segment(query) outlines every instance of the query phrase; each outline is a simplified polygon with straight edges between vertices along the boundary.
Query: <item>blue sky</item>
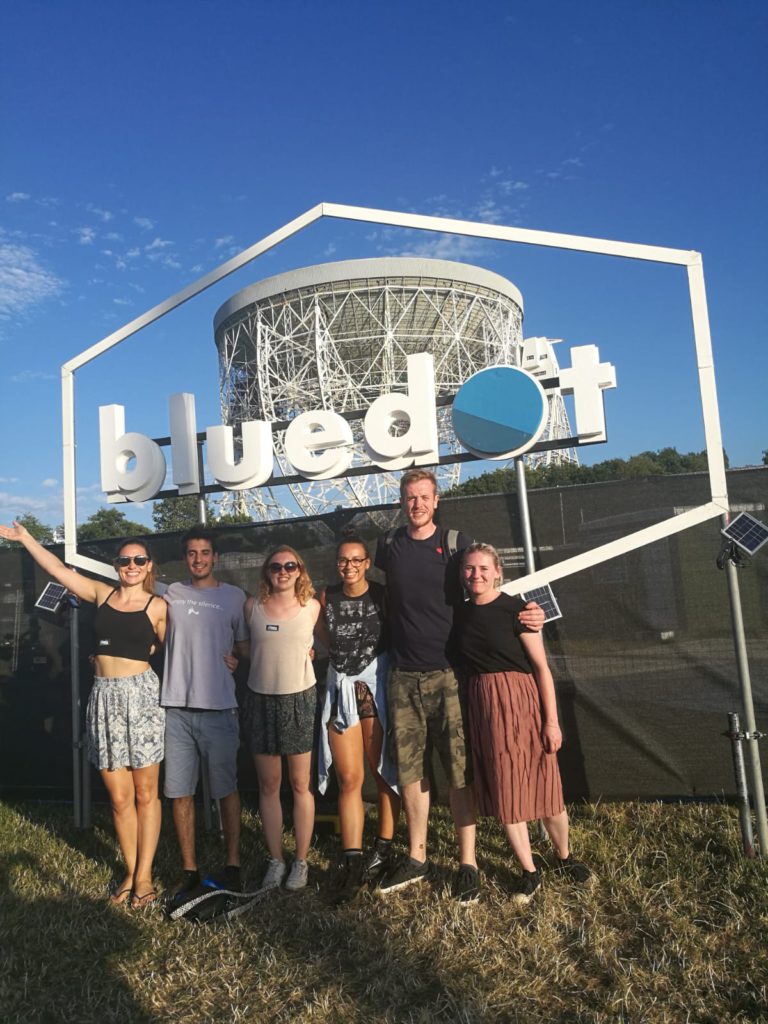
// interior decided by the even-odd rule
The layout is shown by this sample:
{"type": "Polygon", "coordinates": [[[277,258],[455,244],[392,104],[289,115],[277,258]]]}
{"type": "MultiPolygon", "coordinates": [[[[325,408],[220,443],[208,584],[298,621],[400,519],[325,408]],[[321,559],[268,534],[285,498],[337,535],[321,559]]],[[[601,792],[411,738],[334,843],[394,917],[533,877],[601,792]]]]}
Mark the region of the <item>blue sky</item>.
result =
{"type": "MultiPolygon", "coordinates": [[[[2,158],[0,165],[0,345],[2,352],[0,522],[27,511],[53,525],[61,521],[60,364],[321,200],[409,211],[697,250],[703,254],[725,447],[733,465],[758,464],[768,443],[766,320],[768,9],[764,2],[633,2],[318,3],[175,0],[124,3],[30,1],[3,5],[2,158]]],[[[583,454],[589,462],[672,445],[683,451],[704,449],[684,269],[324,220],[77,373],[79,519],[99,507],[98,405],[118,402],[126,406],[127,428],[156,436],[167,434],[167,395],[188,389],[197,395],[199,429],[219,421],[213,315],[225,299],[260,278],[325,260],[401,254],[431,255],[474,263],[508,276],[524,294],[526,334],[563,338],[561,364],[572,345],[595,343],[617,369],[619,387],[606,398],[609,442],[583,454]]],[[[149,521],[149,509],[127,508],[130,517],[149,521]]]]}

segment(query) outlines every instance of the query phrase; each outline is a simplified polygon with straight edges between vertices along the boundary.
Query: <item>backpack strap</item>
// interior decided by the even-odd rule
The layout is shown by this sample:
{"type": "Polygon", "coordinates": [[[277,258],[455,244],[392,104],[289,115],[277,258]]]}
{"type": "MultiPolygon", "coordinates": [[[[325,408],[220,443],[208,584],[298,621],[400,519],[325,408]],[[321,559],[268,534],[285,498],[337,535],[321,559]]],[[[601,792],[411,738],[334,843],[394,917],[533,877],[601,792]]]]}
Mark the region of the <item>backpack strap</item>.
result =
{"type": "Polygon", "coordinates": [[[459,531],[455,529],[448,529],[443,532],[442,543],[444,551],[447,552],[449,558],[454,556],[457,552],[458,548],[458,539],[459,531]]]}

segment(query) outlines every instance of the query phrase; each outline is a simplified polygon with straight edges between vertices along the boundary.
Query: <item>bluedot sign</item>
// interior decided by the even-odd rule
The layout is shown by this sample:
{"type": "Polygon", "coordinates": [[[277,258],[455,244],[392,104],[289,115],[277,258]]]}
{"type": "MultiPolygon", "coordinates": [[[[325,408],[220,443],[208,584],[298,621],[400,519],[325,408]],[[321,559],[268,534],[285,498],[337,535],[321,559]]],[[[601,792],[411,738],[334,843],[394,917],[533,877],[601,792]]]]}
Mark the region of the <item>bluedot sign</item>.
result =
{"type": "MultiPolygon", "coordinates": [[[[482,459],[508,459],[532,448],[547,424],[548,399],[539,381],[519,367],[495,366],[476,373],[460,386],[453,403],[453,428],[464,449],[482,459]]],[[[365,412],[363,423],[364,448],[371,465],[390,472],[439,463],[439,446],[433,356],[424,352],[407,357],[407,391],[380,395],[365,412]]],[[[168,469],[161,446],[144,434],[125,431],[125,409],[119,404],[99,408],[101,485],[110,502],[151,500],[163,487],[168,469]]],[[[331,410],[301,412],[286,428],[283,443],[285,455],[297,474],[313,480],[340,478],[347,475],[354,455],[354,441],[349,422],[331,410]]],[[[259,487],[269,481],[274,469],[274,442],[271,422],[254,420],[241,423],[241,449],[236,456],[233,426],[219,425],[206,428],[206,456],[209,469],[217,483],[227,491],[259,487]]],[[[606,439],[602,389],[617,386],[613,366],[600,362],[596,345],[572,349],[572,367],[559,370],[559,393],[574,395],[576,434],[580,443],[592,443],[606,439]]],[[[195,401],[193,394],[181,393],[169,397],[169,411],[173,482],[181,496],[200,492],[195,401]]]]}
{"type": "Polygon", "coordinates": [[[452,408],[452,422],[457,438],[466,450],[483,459],[507,459],[526,451],[539,439],[547,423],[547,398],[539,382],[524,370],[507,365],[482,369],[463,384],[455,396],[452,408]]]}

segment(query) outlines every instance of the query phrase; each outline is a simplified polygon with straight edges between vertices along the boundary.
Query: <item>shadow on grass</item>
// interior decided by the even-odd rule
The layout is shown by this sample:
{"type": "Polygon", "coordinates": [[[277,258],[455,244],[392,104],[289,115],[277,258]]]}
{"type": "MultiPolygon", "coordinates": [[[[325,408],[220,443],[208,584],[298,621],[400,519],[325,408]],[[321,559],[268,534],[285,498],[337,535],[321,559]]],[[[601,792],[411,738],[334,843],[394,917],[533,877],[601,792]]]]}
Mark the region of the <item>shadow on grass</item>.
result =
{"type": "MultiPolygon", "coordinates": [[[[3,970],[0,976],[0,1002],[4,1024],[71,1021],[83,1024],[130,1021],[134,1024],[150,1024],[155,1018],[144,1011],[121,972],[120,965],[129,962],[140,938],[140,930],[127,910],[110,906],[105,900],[84,896],[31,852],[18,851],[4,858],[0,878],[0,893],[3,970]]],[[[66,857],[61,858],[62,872],[66,873],[66,857]]]]}

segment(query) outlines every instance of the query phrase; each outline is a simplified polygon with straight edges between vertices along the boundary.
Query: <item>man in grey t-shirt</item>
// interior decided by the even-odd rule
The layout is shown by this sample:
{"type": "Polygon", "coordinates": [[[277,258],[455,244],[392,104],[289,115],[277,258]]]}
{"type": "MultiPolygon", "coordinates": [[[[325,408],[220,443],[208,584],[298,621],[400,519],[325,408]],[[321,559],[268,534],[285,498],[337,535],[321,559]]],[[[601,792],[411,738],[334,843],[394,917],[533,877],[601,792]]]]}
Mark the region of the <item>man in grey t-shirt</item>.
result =
{"type": "Polygon", "coordinates": [[[190,890],[200,883],[196,854],[194,796],[199,776],[201,756],[206,758],[212,798],[219,800],[226,848],[226,865],[222,882],[226,889],[240,890],[240,800],[237,785],[236,763],[239,746],[239,721],[233,674],[240,657],[248,657],[248,632],[243,613],[246,595],[240,588],[217,580],[214,573],[217,558],[214,535],[201,526],[190,529],[181,540],[190,580],[171,584],[164,595],[169,608],[164,675],[161,702],[166,709],[164,794],[173,801],[173,816],[181,856],[183,873],[176,888],[176,895],[190,890]]]}

